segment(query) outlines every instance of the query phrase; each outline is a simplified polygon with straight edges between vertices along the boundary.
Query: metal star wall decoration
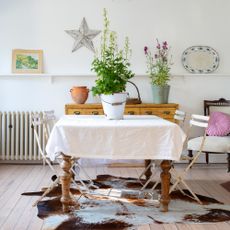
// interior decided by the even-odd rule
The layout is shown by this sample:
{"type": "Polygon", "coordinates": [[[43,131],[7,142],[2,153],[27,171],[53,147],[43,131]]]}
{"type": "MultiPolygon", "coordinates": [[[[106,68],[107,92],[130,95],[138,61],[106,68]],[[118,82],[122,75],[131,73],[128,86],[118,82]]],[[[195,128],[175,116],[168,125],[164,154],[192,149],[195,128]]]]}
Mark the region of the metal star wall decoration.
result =
{"type": "Polygon", "coordinates": [[[93,30],[89,29],[88,25],[85,18],[84,17],[78,30],[65,30],[65,32],[71,36],[75,41],[73,47],[72,52],[74,52],[80,48],[84,46],[90,50],[95,53],[94,45],[93,44],[92,39],[96,37],[101,31],[97,30],[93,30]]]}

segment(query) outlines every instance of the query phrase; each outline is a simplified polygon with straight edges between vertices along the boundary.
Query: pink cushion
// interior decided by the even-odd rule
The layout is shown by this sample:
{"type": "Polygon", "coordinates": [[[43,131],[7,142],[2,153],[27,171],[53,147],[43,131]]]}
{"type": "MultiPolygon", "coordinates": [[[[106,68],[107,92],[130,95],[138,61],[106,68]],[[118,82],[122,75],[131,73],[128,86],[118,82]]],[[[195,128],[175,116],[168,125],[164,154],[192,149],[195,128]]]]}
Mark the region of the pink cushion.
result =
{"type": "Polygon", "coordinates": [[[206,130],[207,134],[210,136],[225,136],[229,134],[230,132],[230,115],[222,112],[211,112],[209,121],[208,126],[206,130]]]}

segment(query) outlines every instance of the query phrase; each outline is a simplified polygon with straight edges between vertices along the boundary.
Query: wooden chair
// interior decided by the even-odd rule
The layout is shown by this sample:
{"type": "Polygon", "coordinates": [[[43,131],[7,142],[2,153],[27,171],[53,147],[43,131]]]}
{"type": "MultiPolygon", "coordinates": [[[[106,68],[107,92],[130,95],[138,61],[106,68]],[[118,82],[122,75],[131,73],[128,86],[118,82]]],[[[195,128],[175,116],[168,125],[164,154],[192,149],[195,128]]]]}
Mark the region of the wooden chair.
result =
{"type": "MultiPolygon", "coordinates": [[[[209,161],[209,154],[227,154],[228,170],[229,173],[230,171],[230,136],[226,136],[222,137],[218,136],[207,136],[203,151],[206,155],[206,162],[208,165],[209,161]]],[[[204,115],[209,116],[211,111],[218,111],[230,114],[230,100],[227,100],[223,98],[218,99],[220,100],[204,100],[204,115]]],[[[202,138],[198,137],[193,139],[188,143],[188,156],[192,157],[193,155],[193,151],[197,151],[201,139],[202,138]]]]}
{"type": "Polygon", "coordinates": [[[191,189],[185,181],[185,177],[188,172],[193,165],[197,160],[202,152],[205,144],[206,138],[206,128],[208,127],[208,123],[209,117],[207,116],[193,114],[191,117],[189,124],[190,126],[187,134],[186,143],[189,139],[189,135],[192,128],[193,127],[199,127],[204,129],[203,134],[199,143],[199,147],[197,149],[196,154],[192,157],[187,156],[182,154],[181,158],[181,162],[183,160],[189,160],[190,162],[186,168],[181,172],[179,172],[174,168],[176,167],[172,167],[170,171],[173,179],[174,180],[173,184],[170,189],[170,193],[175,190],[176,186],[184,195],[190,196],[190,197],[195,199],[197,202],[201,204],[201,202],[194,192],[191,189]],[[190,193],[192,195],[185,194],[181,186],[185,187],[190,193]]]}

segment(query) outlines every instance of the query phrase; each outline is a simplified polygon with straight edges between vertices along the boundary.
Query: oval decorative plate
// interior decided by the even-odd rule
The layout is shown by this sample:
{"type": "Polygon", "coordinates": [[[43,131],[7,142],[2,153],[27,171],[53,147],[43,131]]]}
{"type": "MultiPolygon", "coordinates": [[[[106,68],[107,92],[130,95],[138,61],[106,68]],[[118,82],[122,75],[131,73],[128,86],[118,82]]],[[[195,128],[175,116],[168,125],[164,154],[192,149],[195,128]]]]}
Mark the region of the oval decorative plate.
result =
{"type": "Polygon", "coordinates": [[[185,69],[192,73],[210,73],[217,69],[217,68],[219,64],[219,56],[217,52],[212,48],[208,46],[193,46],[188,48],[183,52],[182,57],[182,63],[185,69]]]}

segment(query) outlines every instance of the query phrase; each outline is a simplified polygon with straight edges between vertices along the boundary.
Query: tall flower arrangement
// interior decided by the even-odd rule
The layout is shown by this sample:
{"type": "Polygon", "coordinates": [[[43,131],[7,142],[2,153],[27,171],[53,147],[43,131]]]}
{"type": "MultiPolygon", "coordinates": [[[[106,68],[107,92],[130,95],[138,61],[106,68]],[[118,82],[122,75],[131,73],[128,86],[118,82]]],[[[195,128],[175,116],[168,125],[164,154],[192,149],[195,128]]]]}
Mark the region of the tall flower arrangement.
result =
{"type": "Polygon", "coordinates": [[[130,67],[129,58],[131,54],[131,50],[129,47],[129,40],[126,36],[124,48],[123,50],[118,48],[117,41],[117,36],[116,32],[110,30],[109,28],[110,22],[108,18],[106,8],[103,12],[104,20],[104,28],[101,39],[101,49],[99,53],[95,57],[92,63],[92,70],[97,73],[97,80],[95,81],[96,85],[92,89],[93,95],[107,94],[107,95],[115,93],[124,92],[126,88],[126,84],[128,80],[134,76],[134,73],[128,68],[130,67]]]}
{"type": "Polygon", "coordinates": [[[147,46],[144,47],[144,51],[147,61],[147,75],[148,73],[151,79],[151,84],[159,86],[163,86],[167,85],[170,79],[170,65],[172,65],[172,59],[171,55],[169,58],[169,47],[167,41],[165,41],[161,43],[156,38],[157,43],[153,54],[147,46]]]}

